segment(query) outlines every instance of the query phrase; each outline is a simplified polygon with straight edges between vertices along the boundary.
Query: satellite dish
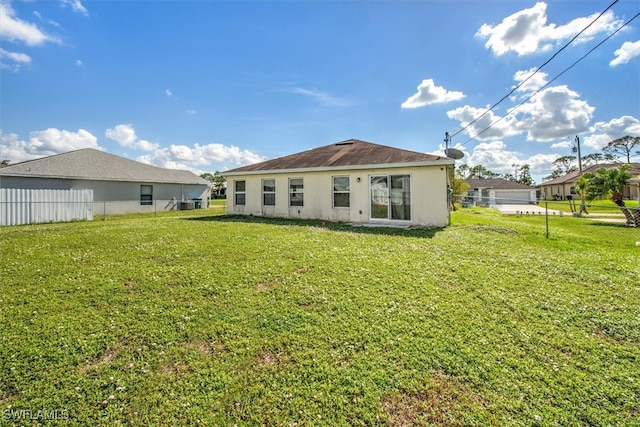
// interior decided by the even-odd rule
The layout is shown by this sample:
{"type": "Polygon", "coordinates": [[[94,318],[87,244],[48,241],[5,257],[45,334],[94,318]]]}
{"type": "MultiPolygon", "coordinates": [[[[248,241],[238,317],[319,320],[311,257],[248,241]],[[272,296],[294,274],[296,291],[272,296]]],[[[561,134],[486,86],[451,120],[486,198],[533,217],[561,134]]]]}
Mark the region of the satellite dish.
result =
{"type": "Polygon", "coordinates": [[[452,148],[447,148],[445,151],[445,155],[449,158],[455,159],[456,160],[460,159],[464,157],[464,153],[462,151],[452,148]]]}

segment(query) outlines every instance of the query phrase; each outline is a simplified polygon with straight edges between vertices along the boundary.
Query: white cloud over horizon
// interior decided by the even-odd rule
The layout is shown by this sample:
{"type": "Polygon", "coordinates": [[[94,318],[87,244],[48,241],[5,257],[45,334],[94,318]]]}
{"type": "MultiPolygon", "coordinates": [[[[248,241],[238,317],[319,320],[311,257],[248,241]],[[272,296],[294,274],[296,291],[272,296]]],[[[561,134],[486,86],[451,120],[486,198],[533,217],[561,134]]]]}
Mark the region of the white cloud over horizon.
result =
{"type": "MultiPolygon", "coordinates": [[[[510,52],[514,52],[519,56],[523,56],[541,52],[548,51],[561,42],[569,40],[596,18],[599,13],[595,13],[589,16],[576,18],[564,25],[560,25],[553,23],[547,23],[547,4],[543,2],[538,2],[533,7],[516,12],[504,18],[501,23],[494,25],[484,23],[476,33],[476,37],[480,39],[486,39],[485,47],[490,50],[498,57],[510,52]]],[[[582,43],[590,40],[598,34],[603,33],[610,33],[620,26],[624,22],[616,17],[613,12],[608,11],[578,38],[574,43],[582,43]]]]}
{"type": "Polygon", "coordinates": [[[624,42],[621,47],[614,52],[615,58],[608,64],[612,67],[615,67],[619,65],[625,64],[629,62],[633,59],[640,56],[640,40],[633,42],[624,42]]]}
{"type": "Polygon", "coordinates": [[[150,142],[139,138],[136,134],[135,130],[131,124],[120,124],[112,128],[106,130],[105,135],[108,139],[118,142],[121,146],[133,148],[137,150],[148,151],[152,151],[159,148],[159,144],[150,142]]]}
{"type": "Polygon", "coordinates": [[[433,79],[425,79],[417,86],[417,92],[411,96],[401,104],[401,108],[406,109],[413,109],[423,107],[432,104],[445,103],[462,99],[466,96],[463,92],[455,91],[449,91],[441,86],[436,86],[433,79]]]}
{"type": "Polygon", "coordinates": [[[49,128],[44,130],[31,132],[28,140],[21,140],[16,133],[5,134],[0,131],[0,157],[14,163],[25,161],[85,148],[104,149],[98,145],[96,137],[86,130],[82,129],[75,131],[61,130],[53,128],[49,128]]]}
{"type": "Polygon", "coordinates": [[[517,90],[517,92],[534,92],[539,89],[543,87],[548,83],[547,80],[548,74],[542,71],[537,72],[535,67],[528,70],[517,71],[514,75],[513,79],[517,84],[513,86],[516,87],[521,84],[522,84],[517,90]]]}
{"type": "Polygon", "coordinates": [[[527,134],[527,140],[534,141],[547,142],[570,135],[587,131],[595,108],[591,106],[585,101],[580,99],[580,95],[565,85],[549,87],[541,91],[533,98],[518,109],[516,115],[521,118],[518,122],[518,128],[527,134]]]}
{"type": "Polygon", "coordinates": [[[229,146],[217,143],[212,143],[203,145],[196,143],[193,147],[182,145],[172,145],[158,149],[151,153],[139,157],[135,160],[159,167],[174,169],[187,169],[197,171],[201,171],[213,164],[226,163],[230,163],[238,166],[242,166],[263,161],[265,158],[248,150],[242,150],[236,146],[229,146]]]}
{"type": "Polygon", "coordinates": [[[11,52],[0,48],[0,69],[10,69],[14,71],[18,71],[22,66],[31,63],[31,57],[26,54],[18,52],[11,52]],[[12,64],[5,63],[5,58],[9,60],[12,64]]]}
{"type": "Polygon", "coordinates": [[[61,0],[62,4],[71,7],[71,9],[75,12],[80,13],[83,15],[88,16],[89,14],[88,10],[86,8],[81,2],[80,0],[61,0]]]}
{"type": "Polygon", "coordinates": [[[54,36],[47,34],[36,25],[30,22],[25,21],[15,16],[15,13],[8,2],[1,1],[0,4],[0,39],[5,39],[11,42],[25,44],[29,46],[37,46],[49,42],[59,43],[59,40],[54,36]]]}
{"type": "MultiPolygon", "coordinates": [[[[161,148],[156,148],[147,154],[139,156],[136,160],[148,164],[165,168],[190,170],[199,174],[203,172],[212,172],[212,167],[225,171],[224,163],[239,166],[265,161],[264,157],[248,150],[243,150],[236,146],[230,146],[218,143],[204,144],[197,143],[192,146],[182,145],[173,145],[161,148]]],[[[28,139],[24,140],[14,133],[5,134],[0,129],[0,160],[9,160],[11,165],[17,163],[85,148],[92,148],[104,151],[108,151],[99,145],[97,137],[83,129],[72,131],[50,128],[45,130],[31,132],[28,139]]],[[[124,147],[137,149],[135,144],[140,144],[140,139],[136,136],[133,127],[129,125],[120,125],[108,130],[104,133],[111,135],[110,139],[114,140],[124,147]]]]}

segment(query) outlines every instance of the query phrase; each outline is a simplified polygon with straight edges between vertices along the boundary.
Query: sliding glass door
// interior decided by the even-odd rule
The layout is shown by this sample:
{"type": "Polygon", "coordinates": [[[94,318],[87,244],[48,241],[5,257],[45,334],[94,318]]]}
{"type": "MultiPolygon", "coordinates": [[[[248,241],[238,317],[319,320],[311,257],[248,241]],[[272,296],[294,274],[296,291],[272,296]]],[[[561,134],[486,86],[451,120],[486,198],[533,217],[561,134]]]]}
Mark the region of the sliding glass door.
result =
{"type": "Polygon", "coordinates": [[[370,176],[370,215],[371,219],[411,220],[411,202],[410,175],[391,175],[389,176],[370,176]]]}

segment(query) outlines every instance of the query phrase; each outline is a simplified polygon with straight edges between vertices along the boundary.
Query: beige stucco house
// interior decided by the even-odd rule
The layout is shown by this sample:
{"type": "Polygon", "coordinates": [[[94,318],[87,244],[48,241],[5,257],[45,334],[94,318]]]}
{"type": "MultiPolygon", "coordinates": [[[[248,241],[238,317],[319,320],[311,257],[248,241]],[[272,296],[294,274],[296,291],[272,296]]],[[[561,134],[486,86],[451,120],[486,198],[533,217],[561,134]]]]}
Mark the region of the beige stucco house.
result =
{"type": "MultiPolygon", "coordinates": [[[[544,182],[540,184],[541,198],[548,200],[565,200],[578,199],[581,197],[576,194],[574,187],[580,176],[579,171],[574,171],[557,178],[544,182]]],[[[607,164],[596,164],[583,169],[583,173],[595,173],[598,169],[603,168],[609,169],[618,167],[624,165],[621,163],[609,163],[607,164]]],[[[638,199],[639,194],[637,186],[632,185],[625,188],[624,195],[625,199],[638,199]]],[[[631,168],[628,172],[634,177],[640,177],[640,163],[630,163],[631,168]]]]}
{"type": "Polygon", "coordinates": [[[227,214],[234,214],[290,218],[313,219],[382,226],[427,227],[443,227],[449,224],[449,178],[452,174],[454,159],[390,147],[358,140],[351,139],[299,153],[227,171],[227,214]]]}

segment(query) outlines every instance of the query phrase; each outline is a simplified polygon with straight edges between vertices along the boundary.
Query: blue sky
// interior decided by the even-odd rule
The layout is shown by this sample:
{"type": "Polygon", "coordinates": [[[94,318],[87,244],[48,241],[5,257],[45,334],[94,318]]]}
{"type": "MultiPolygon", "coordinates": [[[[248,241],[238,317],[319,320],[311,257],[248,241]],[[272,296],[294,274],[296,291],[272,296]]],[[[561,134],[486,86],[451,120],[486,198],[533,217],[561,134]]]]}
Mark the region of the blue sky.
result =
{"type": "Polygon", "coordinates": [[[613,2],[609,1],[430,0],[404,1],[124,1],[56,0],[40,1],[0,0],[0,157],[13,163],[87,147],[91,147],[162,167],[189,169],[197,173],[220,171],[352,138],[428,153],[442,153],[445,131],[453,135],[452,144],[466,153],[460,163],[480,164],[498,173],[511,173],[515,165],[530,164],[536,182],[551,172],[553,159],[570,153],[576,134],[581,137],[582,155],[598,151],[609,141],[625,135],[640,136],[640,18],[636,19],[562,75],[556,77],[640,11],[639,0],[619,0],[597,22],[495,108],[463,131],[459,131],[519,84],[613,2]],[[500,118],[488,131],[476,135],[500,118]]]}

